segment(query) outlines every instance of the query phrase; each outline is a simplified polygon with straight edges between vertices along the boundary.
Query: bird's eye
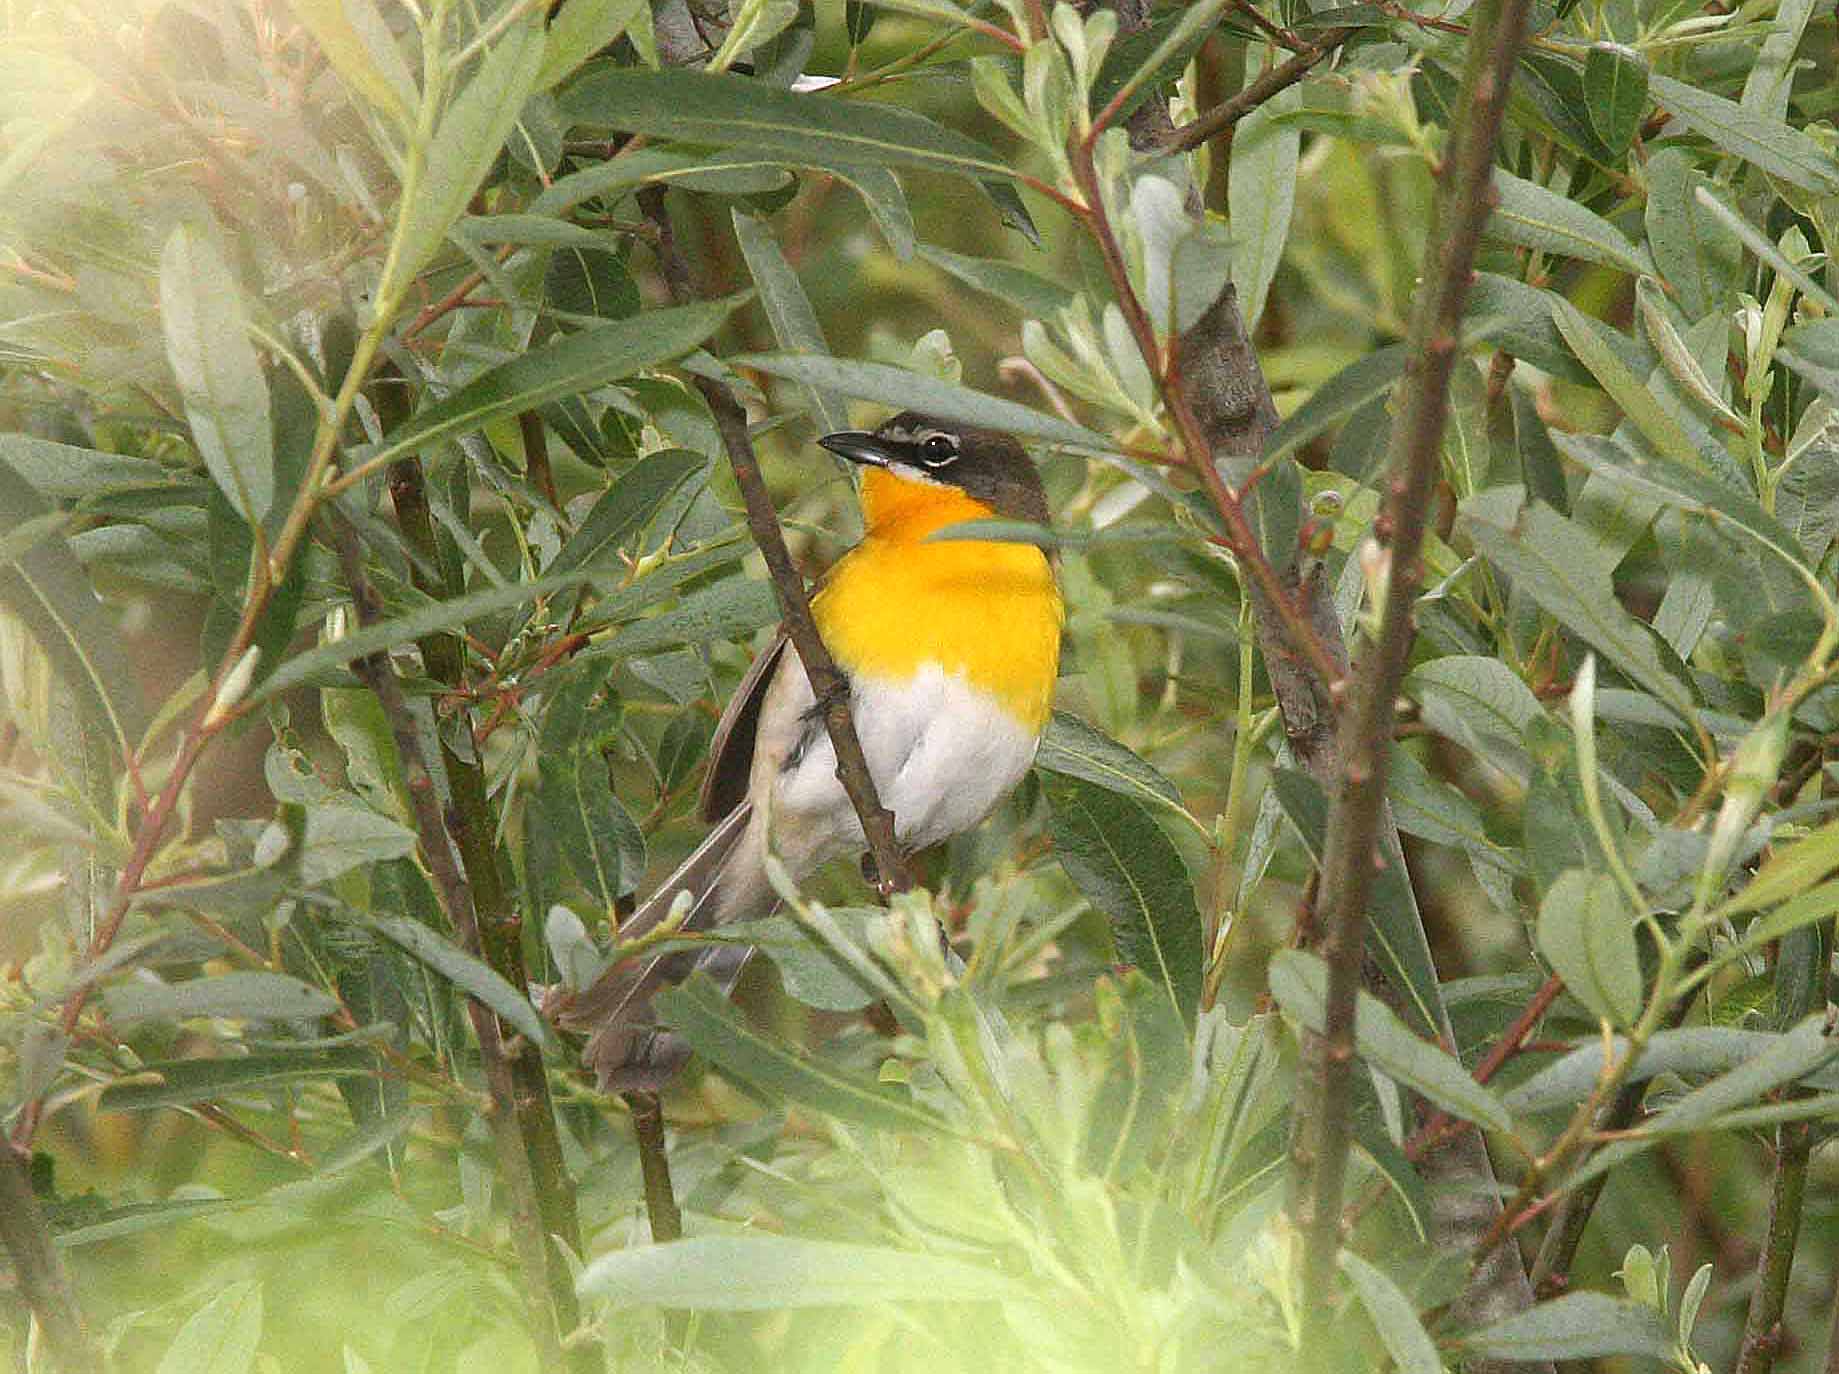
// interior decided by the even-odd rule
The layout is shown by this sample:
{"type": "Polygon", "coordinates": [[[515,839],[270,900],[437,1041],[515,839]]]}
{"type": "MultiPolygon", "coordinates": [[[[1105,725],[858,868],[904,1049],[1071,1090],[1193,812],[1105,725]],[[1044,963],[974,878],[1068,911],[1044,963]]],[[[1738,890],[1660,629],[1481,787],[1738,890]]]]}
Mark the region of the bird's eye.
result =
{"type": "Polygon", "coordinates": [[[934,433],[926,437],[920,446],[922,460],[930,466],[942,466],[951,462],[958,456],[958,445],[950,436],[938,433],[934,433]]]}

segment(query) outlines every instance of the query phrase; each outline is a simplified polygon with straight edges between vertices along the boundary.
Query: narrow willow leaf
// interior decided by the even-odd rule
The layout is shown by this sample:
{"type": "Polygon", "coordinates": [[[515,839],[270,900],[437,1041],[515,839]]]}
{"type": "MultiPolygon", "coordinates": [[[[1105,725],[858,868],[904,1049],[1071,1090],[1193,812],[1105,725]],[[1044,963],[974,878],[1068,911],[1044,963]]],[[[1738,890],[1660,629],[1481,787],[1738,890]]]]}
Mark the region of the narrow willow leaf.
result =
{"type": "Polygon", "coordinates": [[[358,94],[405,129],[413,124],[413,112],[420,98],[401,52],[372,0],[288,0],[289,6],[313,36],[333,68],[358,94]]]}
{"type": "Polygon", "coordinates": [[[1778,846],[1749,883],[1718,911],[1721,917],[1760,910],[1799,895],[1839,869],[1839,821],[1831,821],[1801,839],[1778,846]]]}
{"type": "Polygon", "coordinates": [[[264,1052],[220,1058],[189,1059],[145,1064],[132,1078],[107,1085],[97,1101],[99,1111],[129,1111],[181,1106],[292,1083],[374,1073],[375,1057],[369,1049],[352,1048],[289,1052],[264,1052]]]}
{"type": "Polygon", "coordinates": [[[426,925],[408,918],[392,916],[354,917],[355,923],[384,937],[458,989],[496,1012],[505,1022],[532,1041],[548,1049],[555,1049],[555,1039],[523,991],[515,988],[499,973],[426,925]]]}
{"type": "Polygon", "coordinates": [[[1839,163],[1807,134],[1781,121],[1691,85],[1657,74],[1650,79],[1650,93],[1655,101],[1712,144],[1799,188],[1821,195],[1839,195],[1839,163]]]}
{"type": "Polygon", "coordinates": [[[603,654],[616,661],[653,654],[664,649],[700,645],[743,638],[779,619],[781,611],[771,582],[739,575],[689,593],[674,608],[652,617],[635,621],[581,657],[589,658],[603,654]]]}
{"type": "MultiPolygon", "coordinates": [[[[81,731],[93,740],[110,770],[139,746],[148,718],[121,635],[92,588],[90,580],[63,538],[34,539],[32,546],[0,562],[0,604],[23,623],[76,703],[81,731]]],[[[0,536],[9,536],[28,523],[57,514],[47,501],[8,465],[0,460],[0,536]]]]}
{"type": "Polygon", "coordinates": [[[686,481],[709,468],[709,459],[685,449],[665,449],[647,455],[620,476],[594,504],[552,562],[549,572],[555,576],[591,567],[620,548],[634,535],[644,529],[686,481]]]}
{"type": "Polygon", "coordinates": [[[263,1313],[262,1285],[254,1281],[238,1281],[227,1284],[185,1322],[159,1364],[156,1374],[247,1374],[253,1366],[262,1329],[263,1313]]]}
{"type": "Polygon", "coordinates": [[[1628,909],[1614,880],[1606,874],[1569,869],[1549,888],[1541,905],[1537,926],[1539,950],[1567,988],[1597,1016],[1621,1028],[1630,1025],[1641,1010],[1642,982],[1632,914],[1628,909]]]}
{"type": "Polygon", "coordinates": [[[1418,1318],[1415,1305],[1385,1273],[1350,1250],[1342,1249],[1337,1256],[1337,1263],[1352,1285],[1400,1374],[1442,1374],[1443,1364],[1436,1346],[1418,1318]]]}
{"type": "Polygon", "coordinates": [[[1072,292],[1042,276],[1003,260],[969,257],[930,245],[919,245],[919,256],[943,270],[967,286],[998,298],[1013,306],[1026,316],[1038,319],[1051,319],[1074,297],[1072,292]]]}
{"type": "Polygon", "coordinates": [[[577,1288],[583,1295],[609,1301],[618,1306],[660,1306],[712,1311],[773,1311],[817,1306],[878,1305],[895,1302],[989,1303],[1023,1295],[1016,1281],[994,1270],[916,1249],[900,1249],[754,1233],[699,1236],[659,1245],[637,1246],[614,1251],[595,1260],[581,1275],[577,1288]]]}
{"type": "MultiPolygon", "coordinates": [[[[1252,110],[1237,126],[1230,145],[1229,218],[1231,233],[1231,280],[1237,288],[1246,330],[1254,330],[1263,310],[1267,293],[1281,261],[1290,227],[1295,197],[1301,130],[1278,121],[1282,115],[1301,108],[1302,88],[1293,85],[1252,110]]],[[[1247,59],[1254,67],[1263,60],[1262,45],[1248,45],[1247,59]]]]}
{"type": "Polygon", "coordinates": [[[1713,1122],[1727,1113],[1750,1107],[1775,1089],[1808,1076],[1839,1058],[1839,1038],[1828,1036],[1823,1013],[1816,1013],[1787,1033],[1768,1037],[1770,1043],[1752,1058],[1673,1101],[1645,1121],[1641,1138],[1614,1142],[1599,1151],[1567,1181],[1573,1187],[1612,1170],[1653,1145],[1659,1137],[1710,1129],[1713,1122]]]}
{"type": "Polygon", "coordinates": [[[793,354],[744,354],[728,360],[732,366],[749,368],[903,409],[911,407],[945,419],[1006,430],[1019,436],[1036,438],[1077,448],[1107,452],[1113,447],[1104,437],[1088,429],[1043,414],[1016,403],[890,365],[793,354]]]}
{"type": "Polygon", "coordinates": [[[1642,255],[1621,231],[1583,206],[1548,189],[1497,167],[1494,173],[1499,202],[1486,227],[1491,237],[1539,250],[1614,267],[1635,276],[1650,270],[1642,255]]]}
{"type": "Polygon", "coordinates": [[[1540,503],[1526,503],[1519,488],[1498,488],[1479,493],[1462,504],[1460,520],[1481,552],[1512,579],[1516,586],[1635,681],[1690,722],[1696,709],[1691,690],[1663,660],[1652,632],[1626,611],[1614,597],[1609,573],[1585,531],[1540,503]]]}
{"type": "Polygon", "coordinates": [[[422,183],[411,201],[399,209],[402,220],[396,239],[394,273],[383,289],[400,290],[427,264],[490,170],[534,88],[543,63],[545,40],[542,18],[532,13],[496,41],[474,74],[445,110],[427,155],[422,183]]]}
{"type": "Polygon", "coordinates": [[[1693,196],[1697,205],[1707,211],[1747,248],[1804,294],[1830,312],[1839,312],[1839,301],[1808,273],[1791,261],[1775,242],[1727,204],[1707,184],[1693,187],[1693,196]]]}
{"type": "MultiPolygon", "coordinates": [[[[827,356],[831,351],[798,277],[784,257],[773,234],[762,221],[737,209],[730,211],[736,235],[778,347],[789,352],[827,356]]],[[[806,386],[822,434],[848,429],[848,408],[843,398],[821,387],[806,386]]]]}
{"type": "Polygon", "coordinates": [[[781,91],[739,76],[682,70],[653,72],[630,67],[593,72],[575,83],[562,98],[563,113],[575,122],[695,143],[747,147],[796,163],[803,153],[847,163],[905,166],[1006,180],[1014,175],[1013,166],[993,149],[913,113],[882,104],[781,91]]]}
{"type": "Polygon", "coordinates": [[[1078,778],[1115,792],[1181,812],[1190,819],[1175,785],[1149,762],[1081,718],[1062,711],[1053,712],[1035,757],[1035,766],[1042,771],[1078,778]]]}
{"type": "Polygon", "coordinates": [[[1598,42],[1591,46],[1585,61],[1583,86],[1590,126],[1614,157],[1620,159],[1632,143],[1646,109],[1649,71],[1647,62],[1634,50],[1616,43],[1598,42]]]}
{"type": "Polygon", "coordinates": [[[386,436],[382,446],[363,461],[376,466],[454,436],[480,428],[497,418],[537,407],[672,360],[701,344],[745,298],[736,296],[717,301],[651,311],[574,333],[498,365],[420,411],[386,436]]]}
{"type": "Polygon", "coordinates": [[[287,660],[272,674],[258,683],[242,703],[251,707],[295,686],[344,667],[352,660],[454,627],[474,618],[492,615],[545,596],[579,587],[588,580],[584,573],[567,573],[433,603],[409,614],[355,631],[340,640],[321,644],[287,660]]]}
{"type": "Polygon", "coordinates": [[[338,1002],[319,989],[287,975],[245,969],[171,984],[133,980],[114,985],[104,990],[104,1001],[111,1017],[120,1021],[198,1017],[254,1018],[273,1020],[313,1019],[337,1012],[338,1002]]]}
{"type": "Polygon", "coordinates": [[[1199,1002],[1203,959],[1202,926],[1190,876],[1180,855],[1141,800],[1062,773],[1048,777],[1045,789],[1052,808],[1051,832],[1057,857],[1081,892],[1107,918],[1121,957],[1158,983],[1183,1018],[1191,1023],[1199,1002]]]}
{"type": "Polygon", "coordinates": [[[1815,0],[1783,0],[1776,7],[1769,34],[1762,42],[1746,80],[1740,102],[1743,108],[1762,117],[1778,120],[1786,119],[1796,63],[1795,56],[1808,24],[1816,9],[1815,0]]]}
{"type": "Polygon", "coordinates": [[[1356,360],[1313,391],[1307,400],[1277,426],[1267,439],[1261,459],[1267,462],[1293,451],[1327,429],[1349,417],[1362,406],[1389,393],[1404,372],[1407,356],[1403,344],[1387,345],[1356,360]]]}
{"type": "MultiPolygon", "coordinates": [[[[1768,1032],[1727,1027],[1701,1026],[1656,1032],[1624,1081],[1637,1084],[1665,1074],[1700,1078],[1718,1075],[1745,1064],[1779,1041],[1780,1036],[1768,1032]]],[[[1627,1051],[1627,1039],[1617,1035],[1607,1043],[1599,1036],[1590,1038],[1503,1095],[1510,1110],[1518,1114],[1572,1106],[1584,1099],[1601,1075],[1606,1053],[1619,1057],[1627,1051]]]]}
{"type": "Polygon", "coordinates": [[[766,1038],[748,1024],[706,974],[696,972],[682,985],[658,994],[658,1014],[705,1058],[744,1085],[839,1118],[885,1131],[939,1133],[950,1129],[935,1113],[869,1080],[830,1065],[807,1052],[766,1038]]]}
{"type": "MultiPolygon", "coordinates": [[[[1493,1130],[1511,1131],[1512,1119],[1499,1098],[1485,1086],[1477,1083],[1454,1057],[1416,1035],[1385,1005],[1362,989],[1357,1003],[1355,1032],[1357,1053],[1374,1067],[1451,1114],[1493,1130]]],[[[1290,1016],[1318,1035],[1324,1030],[1327,969],[1318,956],[1290,948],[1274,954],[1269,967],[1270,993],[1290,1016]]]]}
{"type": "Polygon", "coordinates": [[[249,337],[236,281],[208,238],[183,225],[173,230],[162,251],[160,271],[161,316],[169,362],[179,385],[194,440],[214,481],[248,524],[258,524],[267,513],[274,496],[274,452],[268,388],[249,337]]]}
{"type": "Polygon", "coordinates": [[[1661,277],[1675,290],[1680,309],[1688,319],[1697,320],[1723,310],[1737,283],[1742,256],[1718,229],[1694,193],[1709,183],[1683,148],[1671,147],[1658,150],[1647,162],[1648,198],[1645,219],[1648,243],[1661,277]]]}
{"type": "Polygon", "coordinates": [[[534,91],[545,91],[554,87],[602,49],[616,41],[637,16],[647,10],[643,0],[570,0],[549,18],[542,62],[534,83],[534,91]]]}
{"type": "Polygon", "coordinates": [[[1553,296],[1552,305],[1554,322],[1566,341],[1602,387],[1621,408],[1630,422],[1662,455],[1694,471],[1708,471],[1707,461],[1680,423],[1661,404],[1643,381],[1627,368],[1615,351],[1604,344],[1597,332],[1598,327],[1562,297],[1553,296]]]}
{"type": "Polygon", "coordinates": [[[1626,1355],[1647,1356],[1670,1364],[1673,1360],[1672,1338],[1662,1314],[1653,1307],[1592,1292],[1574,1292],[1525,1310],[1462,1338],[1462,1348],[1478,1357],[1512,1362],[1587,1359],[1599,1356],[1626,1355]]]}
{"type": "MultiPolygon", "coordinates": [[[[136,458],[52,441],[23,433],[0,433],[0,463],[13,469],[43,496],[53,501],[95,499],[131,492],[165,488],[182,491],[184,476],[150,459],[136,458]]],[[[0,510],[11,510],[5,503],[0,503],[0,510]]]]}

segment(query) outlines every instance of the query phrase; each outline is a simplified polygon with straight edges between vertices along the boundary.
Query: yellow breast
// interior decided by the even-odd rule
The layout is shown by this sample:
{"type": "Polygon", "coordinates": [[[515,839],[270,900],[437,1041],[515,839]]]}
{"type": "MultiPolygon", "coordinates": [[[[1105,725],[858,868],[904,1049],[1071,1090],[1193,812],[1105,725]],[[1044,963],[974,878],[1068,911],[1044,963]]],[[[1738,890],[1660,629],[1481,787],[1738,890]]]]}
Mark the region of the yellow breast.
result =
{"type": "Polygon", "coordinates": [[[926,542],[926,536],[948,525],[992,516],[993,511],[954,488],[907,481],[880,469],[865,473],[862,496],[867,536],[832,569],[812,605],[823,638],[843,670],[853,675],[901,679],[932,661],[989,693],[1024,725],[1038,732],[1047,722],[1057,670],[1063,611],[1051,567],[1043,552],[1032,545],[968,540],[926,542]]]}

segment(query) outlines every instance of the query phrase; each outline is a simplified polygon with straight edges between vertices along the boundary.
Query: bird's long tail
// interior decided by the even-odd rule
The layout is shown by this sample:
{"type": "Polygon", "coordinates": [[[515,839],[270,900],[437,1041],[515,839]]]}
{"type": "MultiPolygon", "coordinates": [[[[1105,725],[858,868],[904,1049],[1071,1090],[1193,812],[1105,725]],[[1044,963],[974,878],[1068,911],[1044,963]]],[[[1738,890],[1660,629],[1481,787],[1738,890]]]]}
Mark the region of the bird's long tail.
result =
{"type": "MultiPolygon", "coordinates": [[[[661,986],[683,980],[693,968],[706,972],[726,990],[732,987],[751,952],[746,946],[716,946],[703,953],[688,951],[652,957],[637,964],[616,965],[558,1011],[557,1019],[563,1028],[590,1033],[583,1059],[595,1072],[602,1092],[656,1091],[675,1074],[689,1054],[686,1044],[656,1024],[651,1001],[661,986]]],[[[764,866],[764,837],[754,824],[752,803],[743,803],[722,820],[703,842],[620,928],[621,940],[631,940],[656,928],[666,917],[680,892],[689,892],[691,906],[681,928],[688,934],[767,914],[776,902],[764,866]]]]}

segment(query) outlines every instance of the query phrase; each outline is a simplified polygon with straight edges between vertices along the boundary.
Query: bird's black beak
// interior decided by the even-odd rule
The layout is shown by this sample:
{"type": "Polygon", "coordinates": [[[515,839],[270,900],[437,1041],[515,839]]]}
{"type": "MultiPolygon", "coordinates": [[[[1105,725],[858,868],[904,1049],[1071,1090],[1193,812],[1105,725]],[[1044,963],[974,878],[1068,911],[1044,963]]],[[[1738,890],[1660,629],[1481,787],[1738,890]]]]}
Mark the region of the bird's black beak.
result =
{"type": "Polygon", "coordinates": [[[819,445],[852,462],[884,468],[898,456],[887,442],[871,432],[850,430],[837,432],[820,437],[817,441],[819,445]]]}

